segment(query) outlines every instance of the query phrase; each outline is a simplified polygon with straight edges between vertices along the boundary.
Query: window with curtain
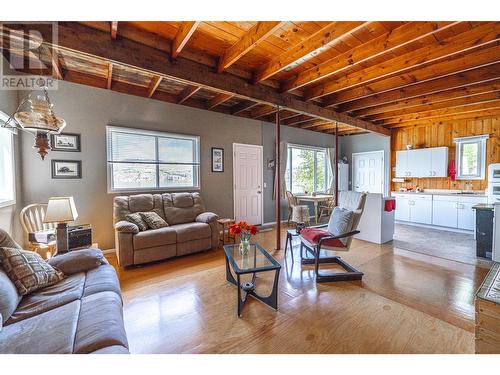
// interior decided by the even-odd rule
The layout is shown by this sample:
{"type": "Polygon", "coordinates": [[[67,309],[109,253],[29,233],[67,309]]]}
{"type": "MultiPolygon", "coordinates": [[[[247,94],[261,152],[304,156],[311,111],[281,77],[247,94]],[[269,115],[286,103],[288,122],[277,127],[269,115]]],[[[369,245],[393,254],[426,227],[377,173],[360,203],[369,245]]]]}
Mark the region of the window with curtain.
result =
{"type": "Polygon", "coordinates": [[[325,192],[328,188],[329,174],[326,149],[307,146],[295,145],[288,145],[287,158],[287,167],[285,172],[287,183],[287,187],[292,193],[297,194],[308,192],[325,192]]]}
{"type": "Polygon", "coordinates": [[[10,205],[15,204],[15,180],[14,157],[14,139],[13,141],[14,134],[9,130],[0,128],[0,207],[4,207],[10,205]]]}
{"type": "Polygon", "coordinates": [[[199,179],[200,157],[200,137],[187,135],[123,128],[107,126],[108,181],[108,191],[136,191],[196,189],[200,187],[199,179]]]}
{"type": "Polygon", "coordinates": [[[481,135],[483,136],[478,136],[455,138],[454,140],[456,144],[456,156],[457,172],[456,179],[485,179],[486,153],[486,140],[488,139],[488,135],[481,135]]]}

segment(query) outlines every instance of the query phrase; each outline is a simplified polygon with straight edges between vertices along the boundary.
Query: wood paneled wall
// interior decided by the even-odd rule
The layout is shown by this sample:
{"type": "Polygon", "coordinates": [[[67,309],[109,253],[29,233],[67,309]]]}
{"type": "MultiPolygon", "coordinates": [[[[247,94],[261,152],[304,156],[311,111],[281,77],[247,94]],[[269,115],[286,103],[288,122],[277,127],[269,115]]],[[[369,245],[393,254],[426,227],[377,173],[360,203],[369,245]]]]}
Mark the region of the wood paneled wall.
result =
{"type": "MultiPolygon", "coordinates": [[[[431,123],[424,125],[413,126],[401,128],[393,128],[391,136],[391,178],[394,177],[394,170],[396,162],[396,151],[400,150],[404,150],[407,144],[412,144],[415,148],[449,146],[449,161],[455,160],[455,145],[453,141],[454,137],[460,137],[487,134],[491,135],[487,142],[487,165],[496,162],[500,162],[500,117],[493,117],[476,120],[458,120],[452,121],[431,123]]],[[[466,189],[467,180],[459,180],[453,181],[449,178],[413,178],[404,183],[392,183],[392,191],[397,191],[400,187],[410,185],[414,187],[420,186],[426,189],[466,189]]],[[[483,190],[487,188],[487,177],[483,180],[473,180],[472,185],[474,190],[483,190]]]]}

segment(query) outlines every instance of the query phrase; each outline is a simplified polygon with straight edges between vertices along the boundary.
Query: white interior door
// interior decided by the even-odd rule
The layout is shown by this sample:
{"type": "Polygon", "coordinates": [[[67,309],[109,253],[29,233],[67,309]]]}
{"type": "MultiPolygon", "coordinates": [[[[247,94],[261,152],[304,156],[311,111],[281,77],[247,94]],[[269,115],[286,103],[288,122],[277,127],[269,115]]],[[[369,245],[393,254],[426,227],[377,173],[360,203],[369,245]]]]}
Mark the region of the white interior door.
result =
{"type": "Polygon", "coordinates": [[[263,153],[262,146],[241,144],[233,144],[233,173],[234,195],[234,215],[236,221],[244,220],[254,225],[258,225],[262,224],[262,190],[263,168],[263,153]]]}
{"type": "Polygon", "coordinates": [[[383,193],[384,189],[384,151],[374,151],[376,152],[356,153],[352,153],[353,169],[353,190],[360,192],[379,193],[383,193]]]}

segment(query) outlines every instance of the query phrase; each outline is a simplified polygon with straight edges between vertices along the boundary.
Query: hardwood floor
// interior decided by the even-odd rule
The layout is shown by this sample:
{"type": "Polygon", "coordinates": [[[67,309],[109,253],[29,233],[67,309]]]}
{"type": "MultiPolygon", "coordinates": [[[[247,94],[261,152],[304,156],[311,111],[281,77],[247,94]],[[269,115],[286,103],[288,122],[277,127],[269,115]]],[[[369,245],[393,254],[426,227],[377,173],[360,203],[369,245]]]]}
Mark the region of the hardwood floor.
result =
{"type": "MultiPolygon", "coordinates": [[[[224,256],[221,248],[202,253],[130,269],[118,270],[123,293],[125,322],[131,353],[474,353],[474,293],[487,273],[487,269],[394,248],[392,244],[377,245],[362,241],[354,240],[351,251],[342,255],[347,261],[363,271],[365,275],[362,282],[315,283],[311,266],[301,266],[297,258],[294,264],[279,251],[273,253],[282,265],[279,287],[279,308],[277,312],[258,301],[252,299],[247,302],[241,319],[236,316],[236,288],[225,280],[224,256]]],[[[268,249],[273,249],[274,231],[258,234],[255,239],[268,249]]],[[[258,279],[260,292],[269,287],[272,274],[264,275],[258,279]]],[[[295,256],[298,257],[298,243],[295,243],[295,256]]],[[[115,257],[110,256],[111,263],[116,263],[115,257]]]]}

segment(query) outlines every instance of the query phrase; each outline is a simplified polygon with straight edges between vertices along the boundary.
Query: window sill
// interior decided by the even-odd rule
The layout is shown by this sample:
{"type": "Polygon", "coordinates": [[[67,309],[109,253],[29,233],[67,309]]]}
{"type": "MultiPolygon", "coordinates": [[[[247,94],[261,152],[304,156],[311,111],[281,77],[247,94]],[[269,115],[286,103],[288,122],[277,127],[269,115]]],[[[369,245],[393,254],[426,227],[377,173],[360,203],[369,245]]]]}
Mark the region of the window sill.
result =
{"type": "Polygon", "coordinates": [[[194,192],[199,191],[202,189],[199,187],[181,187],[180,188],[176,188],[154,189],[108,189],[108,194],[119,194],[138,193],[136,194],[143,193],[145,194],[150,193],[159,193],[182,192],[194,192]]]}
{"type": "Polygon", "coordinates": [[[16,202],[15,200],[11,200],[9,201],[0,201],[0,208],[4,208],[8,207],[13,206],[17,203],[16,202]]]}

